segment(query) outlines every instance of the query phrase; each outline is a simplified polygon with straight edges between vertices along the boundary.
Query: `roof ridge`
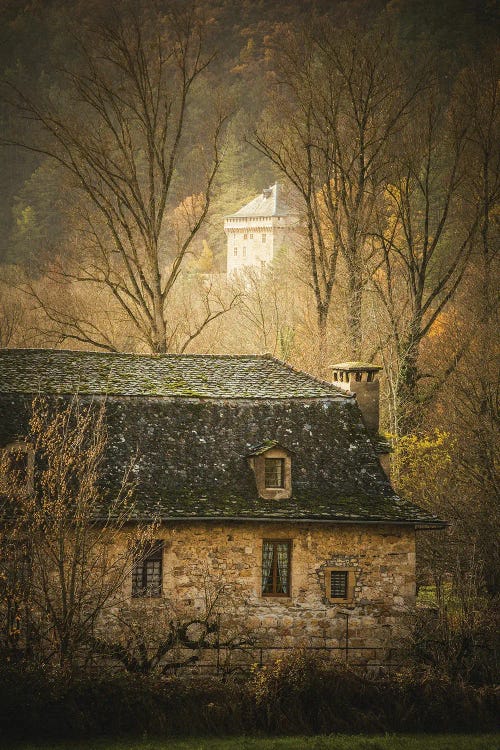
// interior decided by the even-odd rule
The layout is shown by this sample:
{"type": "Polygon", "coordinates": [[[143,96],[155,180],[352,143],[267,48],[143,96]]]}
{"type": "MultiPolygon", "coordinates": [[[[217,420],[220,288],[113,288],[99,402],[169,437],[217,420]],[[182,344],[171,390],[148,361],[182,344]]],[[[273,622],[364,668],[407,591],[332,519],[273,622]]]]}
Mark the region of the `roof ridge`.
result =
{"type": "Polygon", "coordinates": [[[335,391],[340,395],[350,399],[355,397],[354,393],[350,391],[345,391],[329,381],[317,377],[305,371],[295,368],[287,362],[278,358],[268,352],[267,357],[277,362],[295,374],[298,374],[306,377],[323,386],[330,388],[335,391]]]}
{"type": "Polygon", "coordinates": [[[257,359],[274,358],[269,353],[256,354],[208,354],[194,353],[182,354],[170,352],[161,354],[153,353],[124,352],[120,351],[114,352],[105,351],[87,350],[26,347],[13,347],[11,348],[0,348],[0,355],[15,352],[40,352],[64,354],[91,355],[107,356],[111,357],[124,356],[149,358],[153,359],[166,358],[190,358],[219,359],[257,359]]]}

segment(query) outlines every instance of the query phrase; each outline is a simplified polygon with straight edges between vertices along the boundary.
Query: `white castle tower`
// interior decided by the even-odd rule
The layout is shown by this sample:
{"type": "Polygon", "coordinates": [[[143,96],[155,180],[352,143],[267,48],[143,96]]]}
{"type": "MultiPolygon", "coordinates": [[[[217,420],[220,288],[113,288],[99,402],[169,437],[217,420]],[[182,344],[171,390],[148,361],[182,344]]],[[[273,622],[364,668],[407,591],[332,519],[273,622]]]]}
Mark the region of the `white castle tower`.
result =
{"type": "Polygon", "coordinates": [[[261,270],[275,258],[278,252],[290,235],[292,230],[297,224],[297,218],[283,200],[281,186],[276,182],[273,186],[264,189],[261,194],[230,216],[225,217],[224,227],[227,237],[227,273],[228,277],[239,271],[250,268],[261,270]]]}

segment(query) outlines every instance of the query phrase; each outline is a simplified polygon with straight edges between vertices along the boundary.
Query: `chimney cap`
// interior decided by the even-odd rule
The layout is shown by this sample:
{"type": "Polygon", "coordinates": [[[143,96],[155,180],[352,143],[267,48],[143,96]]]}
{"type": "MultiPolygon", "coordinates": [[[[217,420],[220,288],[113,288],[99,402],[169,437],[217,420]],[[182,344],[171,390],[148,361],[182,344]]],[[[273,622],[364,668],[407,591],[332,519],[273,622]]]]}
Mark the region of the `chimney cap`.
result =
{"type": "Polygon", "coordinates": [[[383,369],[383,367],[372,363],[358,362],[346,362],[342,363],[330,365],[330,368],[334,370],[353,372],[366,371],[373,372],[377,372],[383,369]]]}

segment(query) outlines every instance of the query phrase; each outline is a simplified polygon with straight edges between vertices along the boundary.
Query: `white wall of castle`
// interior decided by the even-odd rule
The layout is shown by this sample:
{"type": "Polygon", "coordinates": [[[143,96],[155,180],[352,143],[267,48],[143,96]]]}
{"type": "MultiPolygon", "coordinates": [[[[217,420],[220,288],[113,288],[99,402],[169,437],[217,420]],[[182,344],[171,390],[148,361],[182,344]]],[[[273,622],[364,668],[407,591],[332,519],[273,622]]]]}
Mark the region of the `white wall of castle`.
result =
{"type": "Polygon", "coordinates": [[[230,276],[237,272],[250,268],[262,270],[272,261],[286,241],[290,236],[292,226],[296,223],[288,216],[275,216],[271,217],[237,217],[225,219],[224,227],[227,237],[227,275],[230,276]]]}

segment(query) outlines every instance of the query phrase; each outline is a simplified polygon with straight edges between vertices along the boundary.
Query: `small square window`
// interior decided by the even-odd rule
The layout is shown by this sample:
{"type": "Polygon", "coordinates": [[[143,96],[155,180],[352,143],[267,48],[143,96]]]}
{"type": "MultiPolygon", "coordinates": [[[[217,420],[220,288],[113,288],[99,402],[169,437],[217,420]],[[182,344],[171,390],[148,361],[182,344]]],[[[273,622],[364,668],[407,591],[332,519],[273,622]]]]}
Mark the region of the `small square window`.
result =
{"type": "Polygon", "coordinates": [[[247,240],[248,239],[248,235],[246,232],[243,236],[243,240],[247,240]]]}
{"type": "Polygon", "coordinates": [[[291,562],[291,541],[287,540],[263,540],[262,563],[262,592],[263,596],[290,596],[291,562]]]}
{"type": "Polygon", "coordinates": [[[249,237],[252,241],[253,238],[253,236],[252,232],[249,236],[249,237]]]}
{"type": "Polygon", "coordinates": [[[285,462],[284,458],[265,458],[265,488],[284,488],[285,468],[285,462]]]}
{"type": "Polygon", "coordinates": [[[328,600],[333,603],[346,603],[350,602],[354,599],[355,579],[355,571],[351,569],[333,568],[327,568],[325,571],[325,593],[328,600]]]}
{"type": "Polygon", "coordinates": [[[135,555],[132,573],[132,597],[136,598],[141,597],[159,597],[162,593],[162,572],[163,542],[160,540],[156,540],[145,547],[138,548],[135,555]]]}

